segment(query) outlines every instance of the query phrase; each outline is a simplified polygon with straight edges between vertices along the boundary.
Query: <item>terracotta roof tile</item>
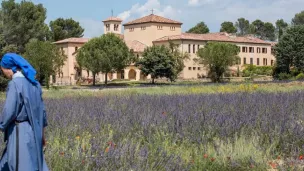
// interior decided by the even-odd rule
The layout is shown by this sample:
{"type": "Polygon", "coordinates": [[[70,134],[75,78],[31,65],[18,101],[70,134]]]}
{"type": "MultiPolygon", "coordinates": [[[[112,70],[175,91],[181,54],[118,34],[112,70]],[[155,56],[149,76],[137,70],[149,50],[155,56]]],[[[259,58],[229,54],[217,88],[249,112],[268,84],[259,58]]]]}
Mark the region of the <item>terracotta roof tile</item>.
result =
{"type": "Polygon", "coordinates": [[[110,17],[105,20],[102,21],[104,22],[111,21],[115,21],[122,22],[123,20],[117,17],[110,17]]]}
{"type": "Polygon", "coordinates": [[[61,40],[53,43],[57,44],[70,43],[79,43],[83,44],[89,41],[89,38],[70,38],[62,40],[61,40]]]}
{"type": "Polygon", "coordinates": [[[148,46],[136,40],[132,40],[134,41],[125,41],[126,45],[130,48],[128,49],[133,49],[134,52],[143,52],[144,50],[144,49],[148,46]]]}
{"type": "Polygon", "coordinates": [[[137,24],[148,23],[160,23],[177,24],[182,25],[182,23],[177,21],[162,17],[157,15],[152,14],[147,16],[146,16],[129,22],[124,24],[124,26],[137,24]]]}
{"type": "Polygon", "coordinates": [[[228,33],[221,32],[219,33],[213,33],[201,34],[183,33],[180,35],[166,36],[161,38],[154,41],[152,42],[159,42],[171,40],[193,40],[210,41],[229,42],[245,43],[264,44],[272,44],[269,42],[265,41],[258,38],[246,36],[242,37],[234,36],[228,34],[228,33]]]}

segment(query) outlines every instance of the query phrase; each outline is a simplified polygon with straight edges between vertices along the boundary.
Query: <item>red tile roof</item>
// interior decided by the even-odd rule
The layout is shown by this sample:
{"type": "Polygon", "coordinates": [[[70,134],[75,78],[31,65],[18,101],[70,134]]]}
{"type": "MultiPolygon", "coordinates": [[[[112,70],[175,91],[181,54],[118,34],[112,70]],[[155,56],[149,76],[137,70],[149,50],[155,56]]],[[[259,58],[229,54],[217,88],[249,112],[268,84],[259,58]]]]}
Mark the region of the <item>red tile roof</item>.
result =
{"type": "Polygon", "coordinates": [[[115,21],[122,22],[123,20],[117,17],[110,17],[105,20],[102,21],[104,22],[111,21],[115,21]]]}
{"type": "Polygon", "coordinates": [[[173,24],[177,24],[182,25],[182,23],[177,21],[162,17],[157,15],[152,14],[147,16],[146,16],[129,22],[124,24],[124,26],[137,24],[148,23],[162,23],[173,24]]]}
{"type": "Polygon", "coordinates": [[[136,40],[132,40],[134,41],[125,41],[125,42],[129,49],[133,49],[134,52],[143,52],[144,50],[144,49],[148,46],[136,40]]]}
{"type": "MultiPolygon", "coordinates": [[[[133,49],[135,53],[136,52],[143,52],[144,50],[147,46],[144,44],[136,40],[132,40],[134,41],[125,41],[125,42],[129,49],[133,49]]],[[[66,39],[55,42],[53,43],[58,44],[71,43],[75,43],[84,44],[88,42],[90,40],[87,38],[69,38],[67,39],[66,39]]],[[[124,39],[124,35],[120,34],[116,34],[116,33],[114,34],[120,37],[118,38],[124,39]]],[[[72,54],[74,55],[78,52],[77,51],[72,54]]]]}
{"type": "Polygon", "coordinates": [[[89,38],[70,38],[62,40],[55,42],[53,43],[57,44],[70,43],[76,43],[83,44],[89,41],[89,38]]]}
{"type": "Polygon", "coordinates": [[[152,42],[159,42],[171,40],[190,40],[209,41],[230,42],[245,43],[264,44],[271,44],[271,42],[269,42],[262,40],[258,38],[246,36],[242,37],[235,36],[229,35],[230,34],[223,32],[219,32],[221,33],[215,33],[199,34],[187,33],[183,33],[179,35],[167,36],[161,38],[154,41],[152,42]]]}

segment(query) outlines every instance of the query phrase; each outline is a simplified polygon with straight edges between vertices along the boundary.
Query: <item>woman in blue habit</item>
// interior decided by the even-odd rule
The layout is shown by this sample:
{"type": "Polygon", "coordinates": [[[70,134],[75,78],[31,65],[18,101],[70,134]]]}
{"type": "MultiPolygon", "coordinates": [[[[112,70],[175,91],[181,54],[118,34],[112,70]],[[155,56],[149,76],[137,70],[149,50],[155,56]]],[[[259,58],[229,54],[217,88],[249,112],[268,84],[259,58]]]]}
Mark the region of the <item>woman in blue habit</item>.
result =
{"type": "Polygon", "coordinates": [[[14,53],[6,53],[1,60],[1,69],[4,75],[12,81],[9,82],[6,99],[2,115],[0,118],[0,130],[4,132],[4,140],[6,143],[6,147],[1,158],[0,165],[0,171],[46,171],[48,170],[43,153],[43,146],[45,145],[44,134],[44,129],[47,125],[46,115],[44,105],[42,98],[42,92],[40,84],[35,80],[36,71],[24,58],[14,53]]]}

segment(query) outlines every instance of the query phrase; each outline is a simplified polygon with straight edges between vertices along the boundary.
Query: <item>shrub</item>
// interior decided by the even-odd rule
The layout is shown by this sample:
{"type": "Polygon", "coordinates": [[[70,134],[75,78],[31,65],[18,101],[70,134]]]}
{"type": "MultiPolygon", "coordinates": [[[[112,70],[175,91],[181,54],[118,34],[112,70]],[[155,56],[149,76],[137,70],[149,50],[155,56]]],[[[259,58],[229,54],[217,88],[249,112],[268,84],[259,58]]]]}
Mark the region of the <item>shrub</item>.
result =
{"type": "Polygon", "coordinates": [[[301,73],[296,76],[296,80],[304,80],[304,73],[301,73]]]}
{"type": "Polygon", "coordinates": [[[278,75],[278,79],[281,80],[288,80],[292,78],[292,76],[290,74],[286,73],[279,73],[278,75]]]}
{"type": "Polygon", "coordinates": [[[273,67],[271,66],[258,66],[250,65],[246,65],[244,70],[243,71],[243,75],[244,77],[248,77],[254,75],[264,75],[271,76],[273,72],[273,67]]]}

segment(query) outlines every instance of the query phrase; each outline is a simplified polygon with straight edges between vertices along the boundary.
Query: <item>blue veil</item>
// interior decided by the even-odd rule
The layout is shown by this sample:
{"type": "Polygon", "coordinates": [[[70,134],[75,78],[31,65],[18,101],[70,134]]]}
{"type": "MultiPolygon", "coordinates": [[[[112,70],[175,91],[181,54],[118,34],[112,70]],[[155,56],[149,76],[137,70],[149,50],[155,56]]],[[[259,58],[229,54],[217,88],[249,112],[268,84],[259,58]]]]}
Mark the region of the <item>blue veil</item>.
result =
{"type": "Polygon", "coordinates": [[[27,61],[21,56],[17,54],[13,53],[6,53],[3,57],[1,61],[1,66],[4,68],[8,69],[12,69],[13,72],[16,73],[18,67],[19,68],[21,69],[23,74],[32,84],[37,85],[38,83],[38,82],[35,78],[36,74],[36,70],[30,65],[28,61],[27,61]]]}

